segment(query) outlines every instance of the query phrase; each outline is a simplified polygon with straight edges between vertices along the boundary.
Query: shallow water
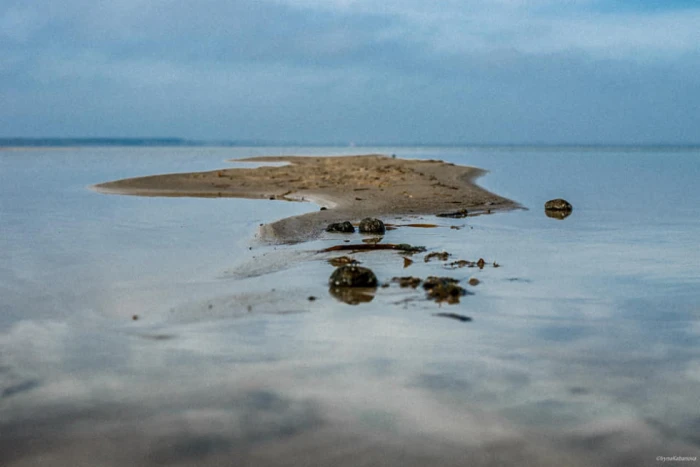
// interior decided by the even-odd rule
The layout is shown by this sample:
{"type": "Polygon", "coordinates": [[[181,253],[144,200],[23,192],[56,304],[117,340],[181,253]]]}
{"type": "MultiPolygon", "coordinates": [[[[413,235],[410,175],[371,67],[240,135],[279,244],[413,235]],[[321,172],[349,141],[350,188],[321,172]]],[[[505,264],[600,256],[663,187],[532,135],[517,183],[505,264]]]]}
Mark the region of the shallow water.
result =
{"type": "Polygon", "coordinates": [[[700,449],[700,205],[700,150],[691,148],[463,148],[96,148],[0,151],[0,465],[233,465],[658,465],[657,456],[698,456],[700,449]],[[471,293],[454,306],[426,301],[420,289],[380,288],[371,302],[352,306],[330,296],[326,281],[333,269],[317,251],[339,242],[332,234],[299,246],[265,246],[255,239],[258,224],[317,209],[316,205],[263,200],[152,198],[105,195],[87,189],[90,184],[131,176],[228,167],[227,159],[270,154],[350,154],[371,152],[394,153],[401,157],[434,158],[490,169],[480,184],[530,209],[462,219],[415,218],[395,219],[397,223],[437,223],[439,228],[401,228],[387,233],[383,242],[416,244],[453,254],[449,261],[486,259],[487,267],[448,270],[441,261],[425,263],[421,253],[407,269],[395,251],[356,254],[383,282],[400,275],[457,277],[471,293]],[[571,216],[563,220],[548,219],[541,210],[545,200],[563,196],[575,206],[571,216]],[[434,315],[443,311],[471,317],[468,323],[434,315]],[[472,276],[481,280],[478,286],[466,285],[472,276]]]}

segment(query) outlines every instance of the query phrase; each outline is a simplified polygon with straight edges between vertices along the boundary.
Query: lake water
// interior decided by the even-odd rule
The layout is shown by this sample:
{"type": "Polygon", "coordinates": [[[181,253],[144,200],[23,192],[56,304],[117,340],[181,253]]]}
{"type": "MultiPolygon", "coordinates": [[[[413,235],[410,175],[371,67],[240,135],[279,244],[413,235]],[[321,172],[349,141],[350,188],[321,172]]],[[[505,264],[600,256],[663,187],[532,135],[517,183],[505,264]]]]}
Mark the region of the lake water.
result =
{"type": "Polygon", "coordinates": [[[627,148],[582,147],[316,148],[110,148],[0,150],[0,466],[244,465],[661,465],[660,457],[699,457],[700,445],[700,149],[663,147],[627,148]],[[421,253],[407,269],[395,251],[355,254],[383,282],[400,275],[457,277],[471,294],[452,305],[429,302],[420,289],[379,288],[371,302],[349,305],[329,293],[327,281],[333,269],[317,251],[340,242],[330,234],[298,246],[264,245],[255,238],[258,224],[319,209],[313,204],[260,200],[132,197],[100,194],[87,188],[93,184],[125,177],[229,167],[228,159],[260,155],[301,154],[338,155],[377,152],[408,158],[434,158],[490,170],[479,184],[529,209],[455,220],[432,217],[393,219],[397,223],[437,223],[437,228],[401,227],[386,234],[384,242],[424,245],[431,251],[448,251],[452,260],[487,260],[484,268],[447,269],[441,261],[424,262],[421,253]],[[575,208],[564,221],[545,217],[542,207],[546,200],[564,196],[575,208]],[[472,318],[467,323],[435,314],[452,313],[472,318]]]}

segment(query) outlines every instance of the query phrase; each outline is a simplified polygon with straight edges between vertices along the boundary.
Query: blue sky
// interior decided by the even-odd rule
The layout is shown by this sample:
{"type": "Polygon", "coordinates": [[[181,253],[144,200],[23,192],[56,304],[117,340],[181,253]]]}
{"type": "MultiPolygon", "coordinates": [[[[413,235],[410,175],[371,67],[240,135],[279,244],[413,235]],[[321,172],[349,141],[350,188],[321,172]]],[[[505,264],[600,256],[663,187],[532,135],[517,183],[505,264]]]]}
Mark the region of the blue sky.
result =
{"type": "Polygon", "coordinates": [[[306,142],[407,143],[699,143],[700,131],[700,1],[568,0],[445,0],[438,3],[421,0],[203,0],[199,1],[141,0],[34,2],[4,0],[0,6],[0,137],[176,136],[197,139],[234,139],[306,142]]]}

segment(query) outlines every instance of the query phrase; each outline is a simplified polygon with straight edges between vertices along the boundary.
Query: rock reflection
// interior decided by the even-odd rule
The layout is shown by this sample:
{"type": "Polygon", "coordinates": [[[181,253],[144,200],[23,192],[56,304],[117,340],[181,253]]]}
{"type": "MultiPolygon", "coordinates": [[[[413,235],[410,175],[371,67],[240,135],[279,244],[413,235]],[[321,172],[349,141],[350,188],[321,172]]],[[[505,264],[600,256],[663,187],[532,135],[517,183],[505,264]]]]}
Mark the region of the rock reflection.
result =
{"type": "Polygon", "coordinates": [[[331,286],[329,289],[329,293],[337,300],[352,305],[357,305],[361,303],[368,303],[373,300],[376,292],[376,287],[335,287],[331,286]]]}
{"type": "Polygon", "coordinates": [[[550,218],[559,219],[557,220],[562,220],[570,216],[572,212],[573,211],[551,210],[545,210],[545,215],[550,218]]]}

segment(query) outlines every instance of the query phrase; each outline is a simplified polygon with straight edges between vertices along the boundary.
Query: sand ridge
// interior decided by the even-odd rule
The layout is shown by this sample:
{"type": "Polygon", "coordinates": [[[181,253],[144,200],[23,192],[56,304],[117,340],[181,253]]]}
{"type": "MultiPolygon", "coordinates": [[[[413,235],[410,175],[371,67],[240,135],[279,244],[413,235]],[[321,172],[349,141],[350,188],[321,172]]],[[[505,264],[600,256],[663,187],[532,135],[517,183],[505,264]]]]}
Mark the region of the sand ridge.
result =
{"type": "Polygon", "coordinates": [[[327,223],[343,220],[358,220],[366,216],[421,215],[437,214],[467,209],[470,215],[520,207],[517,203],[489,192],[475,184],[474,180],[484,174],[485,170],[434,160],[414,160],[371,154],[367,155],[322,157],[302,156],[267,156],[236,159],[235,162],[282,163],[287,164],[252,168],[229,168],[210,171],[148,176],[119,180],[95,185],[93,189],[106,193],[153,196],[232,197],[255,199],[261,198],[294,201],[312,201],[328,209],[283,219],[261,227],[261,237],[266,241],[292,243],[307,240],[321,234],[327,223]]]}

